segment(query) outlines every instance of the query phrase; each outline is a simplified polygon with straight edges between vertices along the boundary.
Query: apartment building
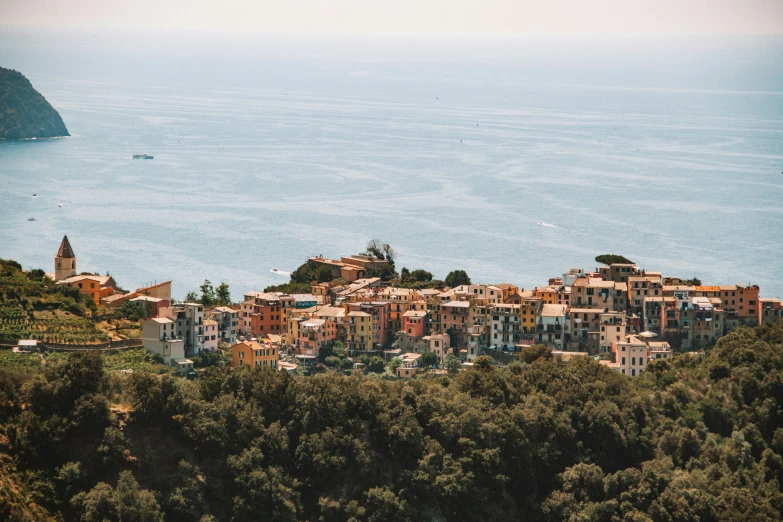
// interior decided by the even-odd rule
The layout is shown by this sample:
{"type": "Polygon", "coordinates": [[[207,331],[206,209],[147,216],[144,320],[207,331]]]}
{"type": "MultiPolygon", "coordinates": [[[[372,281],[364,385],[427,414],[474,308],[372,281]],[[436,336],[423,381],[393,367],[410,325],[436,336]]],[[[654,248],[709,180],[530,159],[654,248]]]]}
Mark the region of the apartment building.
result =
{"type": "Polygon", "coordinates": [[[366,351],[381,350],[381,346],[375,346],[372,341],[373,333],[373,316],[365,312],[359,311],[352,311],[347,314],[347,325],[346,344],[348,349],[352,351],[366,351]]]}
{"type": "Polygon", "coordinates": [[[186,357],[201,353],[204,347],[204,307],[199,303],[182,303],[172,307],[170,317],[175,323],[178,337],[183,339],[186,357]]]}
{"type": "Polygon", "coordinates": [[[539,343],[554,347],[558,350],[562,350],[569,334],[569,324],[567,320],[567,313],[568,307],[564,305],[546,304],[541,307],[537,320],[537,339],[539,343]]]}
{"type": "Polygon", "coordinates": [[[221,306],[205,310],[205,317],[213,320],[218,323],[219,341],[232,345],[236,343],[239,330],[239,311],[225,306],[221,306]]]}
{"type": "Polygon", "coordinates": [[[647,344],[635,336],[630,335],[620,342],[613,342],[611,350],[616,369],[625,375],[634,376],[639,375],[647,366],[649,357],[647,344]]]}
{"type": "Polygon", "coordinates": [[[231,347],[232,357],[231,362],[231,366],[235,368],[245,366],[257,368],[263,368],[278,369],[278,364],[279,356],[277,347],[267,344],[261,344],[253,340],[239,343],[231,347]]]}

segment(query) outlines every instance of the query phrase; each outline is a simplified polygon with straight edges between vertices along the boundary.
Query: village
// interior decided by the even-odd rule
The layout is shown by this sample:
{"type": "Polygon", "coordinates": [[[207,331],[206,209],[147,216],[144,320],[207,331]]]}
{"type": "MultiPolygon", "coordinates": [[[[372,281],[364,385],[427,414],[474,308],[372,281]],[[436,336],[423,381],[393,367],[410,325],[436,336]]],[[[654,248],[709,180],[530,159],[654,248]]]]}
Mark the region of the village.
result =
{"type": "Polygon", "coordinates": [[[612,262],[591,270],[571,268],[534,289],[524,289],[510,283],[474,284],[467,282],[444,288],[403,288],[372,275],[388,272],[389,259],[365,253],[330,259],[319,256],[308,258],[307,263],[331,274],[330,281],[311,283],[309,293],[246,292],[240,303],[210,307],[198,302],[175,302],[171,295],[171,280],[124,293],[110,276],[79,274],[75,254],[66,235],[57,252],[52,280],[76,287],[98,305],[116,308],[131,303],[141,308],[141,345],[183,375],[193,374],[193,356],[220,350],[230,351],[230,366],[269,368],[282,371],[308,373],[339,352],[352,370],[365,370],[367,355],[383,362],[397,378],[411,378],[427,372],[441,373],[470,367],[479,356],[488,355],[501,364],[513,362],[534,345],[548,346],[553,357],[566,361],[577,356],[592,357],[608,367],[633,378],[643,372],[651,360],[672,358],[675,353],[697,351],[710,346],[729,331],[741,326],[753,326],[783,318],[783,304],[780,299],[761,298],[759,285],[708,285],[643,269],[633,263],[612,262]]]}

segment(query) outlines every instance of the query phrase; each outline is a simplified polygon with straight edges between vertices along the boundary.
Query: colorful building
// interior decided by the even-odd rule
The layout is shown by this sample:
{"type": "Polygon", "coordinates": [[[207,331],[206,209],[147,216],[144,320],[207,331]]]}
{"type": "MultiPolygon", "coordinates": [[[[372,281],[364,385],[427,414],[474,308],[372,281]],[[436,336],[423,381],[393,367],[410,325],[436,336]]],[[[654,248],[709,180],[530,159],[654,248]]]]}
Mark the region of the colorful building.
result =
{"type": "Polygon", "coordinates": [[[277,369],[279,357],[277,348],[270,345],[263,345],[253,341],[247,341],[237,344],[231,347],[232,357],[231,362],[231,366],[235,368],[237,367],[248,366],[256,368],[266,368],[277,369]]]}

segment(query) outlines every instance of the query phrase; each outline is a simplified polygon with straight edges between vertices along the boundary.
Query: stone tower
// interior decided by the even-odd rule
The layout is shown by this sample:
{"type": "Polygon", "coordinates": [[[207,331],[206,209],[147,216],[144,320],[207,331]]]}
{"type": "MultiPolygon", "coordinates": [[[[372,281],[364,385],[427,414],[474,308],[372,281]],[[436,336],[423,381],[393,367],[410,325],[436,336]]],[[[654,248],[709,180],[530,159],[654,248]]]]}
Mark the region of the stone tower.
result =
{"type": "Polygon", "coordinates": [[[76,264],[76,258],[66,234],[66,236],[64,236],[55,259],[55,281],[59,281],[77,275],[76,264]]]}

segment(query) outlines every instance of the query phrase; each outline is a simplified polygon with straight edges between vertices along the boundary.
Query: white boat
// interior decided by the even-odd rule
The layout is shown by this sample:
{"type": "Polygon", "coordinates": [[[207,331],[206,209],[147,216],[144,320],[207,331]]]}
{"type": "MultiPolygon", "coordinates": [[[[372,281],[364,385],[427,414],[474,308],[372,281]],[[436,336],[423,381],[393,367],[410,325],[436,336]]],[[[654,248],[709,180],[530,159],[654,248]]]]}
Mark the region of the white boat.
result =
{"type": "Polygon", "coordinates": [[[545,224],[541,221],[537,222],[537,225],[543,225],[545,224]]]}
{"type": "Polygon", "coordinates": [[[154,156],[144,153],[142,154],[135,154],[131,157],[134,159],[152,159],[155,157],[154,156]]]}

